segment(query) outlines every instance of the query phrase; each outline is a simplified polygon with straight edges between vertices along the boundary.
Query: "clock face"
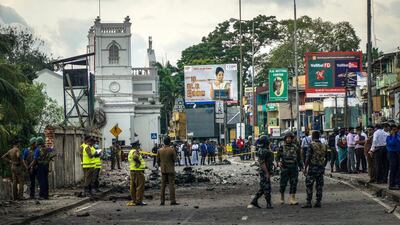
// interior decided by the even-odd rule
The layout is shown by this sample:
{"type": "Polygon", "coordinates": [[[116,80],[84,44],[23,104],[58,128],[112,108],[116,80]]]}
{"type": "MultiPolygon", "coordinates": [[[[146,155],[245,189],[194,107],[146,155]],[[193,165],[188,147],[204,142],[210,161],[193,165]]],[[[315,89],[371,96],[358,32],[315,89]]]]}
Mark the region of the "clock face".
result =
{"type": "Polygon", "coordinates": [[[115,82],[112,82],[109,86],[110,91],[114,93],[116,93],[120,91],[120,85],[119,83],[114,81],[115,82]]]}

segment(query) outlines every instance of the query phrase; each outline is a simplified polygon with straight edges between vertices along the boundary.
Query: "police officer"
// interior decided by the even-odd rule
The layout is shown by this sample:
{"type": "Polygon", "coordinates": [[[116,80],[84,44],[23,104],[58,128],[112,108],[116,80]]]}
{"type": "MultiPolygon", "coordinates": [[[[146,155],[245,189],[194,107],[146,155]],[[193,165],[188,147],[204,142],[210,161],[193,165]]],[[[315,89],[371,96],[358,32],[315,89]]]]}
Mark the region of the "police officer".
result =
{"type": "Polygon", "coordinates": [[[288,181],[290,185],[290,192],[289,205],[297,205],[298,203],[296,200],[295,196],[297,188],[299,169],[301,170],[302,168],[301,152],[299,146],[294,143],[295,139],[293,132],[287,132],[284,137],[284,145],[279,148],[276,158],[277,164],[280,168],[280,184],[281,204],[284,204],[284,194],[288,181]]]}
{"type": "Polygon", "coordinates": [[[133,143],[132,144],[132,151],[131,149],[128,155],[128,161],[130,165],[130,192],[132,200],[132,201],[127,204],[129,206],[143,206],[147,204],[143,202],[144,192],[145,180],[144,171],[146,167],[146,166],[145,162],[140,153],[140,145],[138,141],[133,143]]]}
{"type": "Polygon", "coordinates": [[[86,136],[85,138],[85,142],[81,145],[81,164],[83,169],[84,177],[84,196],[92,196],[92,185],[91,185],[93,180],[94,170],[95,164],[94,159],[96,152],[94,147],[93,146],[93,140],[90,136],[86,136]]]}
{"type": "Polygon", "coordinates": [[[260,188],[253,199],[250,204],[255,207],[260,208],[258,203],[258,199],[264,194],[266,200],[268,209],[272,209],[271,196],[271,183],[270,179],[273,174],[272,168],[273,160],[273,154],[269,148],[269,140],[266,135],[262,135],[259,139],[259,143],[257,155],[258,157],[259,166],[260,184],[260,188]]]}
{"type": "Polygon", "coordinates": [[[33,165],[34,159],[34,154],[37,148],[36,137],[34,137],[29,140],[29,144],[30,146],[24,150],[23,157],[25,166],[29,174],[30,186],[30,198],[33,199],[34,199],[35,195],[35,188],[36,188],[35,184],[37,173],[37,167],[33,165]]]}
{"type": "Polygon", "coordinates": [[[324,175],[325,167],[327,163],[328,155],[327,146],[321,143],[320,138],[320,134],[317,130],[312,133],[312,139],[309,150],[307,151],[305,163],[304,174],[306,177],[306,182],[305,180],[306,185],[307,201],[303,208],[312,208],[311,203],[314,183],[316,183],[316,202],[314,206],[316,208],[320,208],[321,204],[324,181],[324,175]]]}
{"type": "Polygon", "coordinates": [[[93,187],[95,192],[100,192],[99,187],[99,178],[102,166],[101,154],[101,150],[98,143],[97,142],[94,146],[95,149],[97,154],[96,153],[93,159],[94,163],[93,184],[93,187]]]}
{"type": "Polygon", "coordinates": [[[44,139],[41,137],[37,137],[36,140],[38,148],[35,150],[34,159],[34,165],[37,165],[37,175],[39,183],[40,190],[39,193],[39,197],[42,199],[46,199],[46,201],[49,197],[49,185],[48,180],[49,168],[49,164],[52,159],[56,156],[53,149],[45,146],[44,139]]]}

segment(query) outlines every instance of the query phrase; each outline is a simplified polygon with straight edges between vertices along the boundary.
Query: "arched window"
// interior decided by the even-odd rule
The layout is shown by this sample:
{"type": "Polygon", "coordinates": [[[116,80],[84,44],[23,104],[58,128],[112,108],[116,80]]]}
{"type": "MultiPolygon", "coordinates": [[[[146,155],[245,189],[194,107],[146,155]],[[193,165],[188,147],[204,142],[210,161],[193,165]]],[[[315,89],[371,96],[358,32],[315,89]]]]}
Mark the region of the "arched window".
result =
{"type": "Polygon", "coordinates": [[[116,44],[112,44],[109,48],[109,64],[118,64],[119,62],[119,49],[117,45],[116,44]]]}

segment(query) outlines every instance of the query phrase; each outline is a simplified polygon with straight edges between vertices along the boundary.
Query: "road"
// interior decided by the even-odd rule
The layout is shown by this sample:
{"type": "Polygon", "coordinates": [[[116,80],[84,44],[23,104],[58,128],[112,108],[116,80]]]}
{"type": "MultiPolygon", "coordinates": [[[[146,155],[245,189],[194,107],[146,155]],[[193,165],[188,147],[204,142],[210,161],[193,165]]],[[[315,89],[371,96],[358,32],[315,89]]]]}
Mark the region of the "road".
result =
{"type": "MultiPolygon", "coordinates": [[[[383,205],[391,205],[392,203],[374,199],[369,194],[332,179],[325,177],[325,184],[322,208],[303,209],[299,206],[293,206],[277,204],[279,198],[278,194],[279,182],[275,177],[273,184],[273,195],[274,209],[249,209],[247,206],[258,187],[255,175],[242,175],[236,170],[232,170],[236,165],[231,165],[219,170],[229,173],[236,171],[234,174],[239,182],[235,184],[203,184],[177,188],[177,197],[181,205],[177,206],[159,206],[159,194],[157,189],[146,190],[146,195],[153,198],[146,200],[147,206],[141,207],[127,207],[125,198],[129,192],[119,193],[116,200],[103,200],[89,203],[73,210],[34,222],[33,224],[139,224],[143,225],[152,224],[260,224],[360,224],[400,224],[400,218],[393,214],[387,213],[383,205]]],[[[298,198],[302,204],[305,198],[304,178],[301,174],[298,189],[298,198]]],[[[261,206],[265,206],[265,199],[260,199],[261,206]]],[[[251,173],[255,172],[254,168],[251,168],[251,173]]]]}

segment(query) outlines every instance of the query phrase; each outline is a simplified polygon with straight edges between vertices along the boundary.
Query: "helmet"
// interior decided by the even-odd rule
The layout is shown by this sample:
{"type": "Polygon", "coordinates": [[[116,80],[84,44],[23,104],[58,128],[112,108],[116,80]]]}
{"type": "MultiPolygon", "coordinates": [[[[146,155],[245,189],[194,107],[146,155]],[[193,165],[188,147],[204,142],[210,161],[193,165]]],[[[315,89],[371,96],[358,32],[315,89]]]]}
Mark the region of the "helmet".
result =
{"type": "Polygon", "coordinates": [[[31,145],[36,144],[37,140],[35,137],[31,138],[29,141],[29,145],[31,145]]]}
{"type": "Polygon", "coordinates": [[[259,139],[259,145],[262,147],[266,147],[270,144],[270,140],[269,140],[268,136],[264,135],[261,135],[259,139]]]}
{"type": "Polygon", "coordinates": [[[44,139],[41,137],[37,137],[36,140],[37,145],[41,145],[44,144],[44,139]]]}

